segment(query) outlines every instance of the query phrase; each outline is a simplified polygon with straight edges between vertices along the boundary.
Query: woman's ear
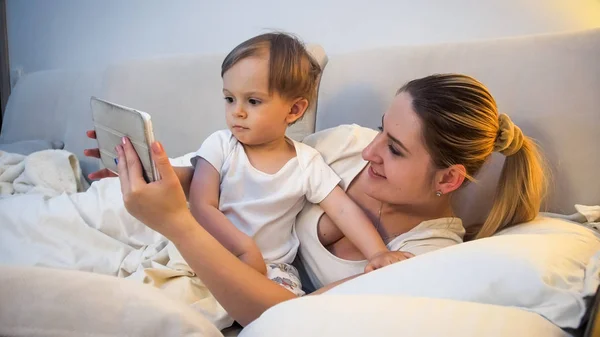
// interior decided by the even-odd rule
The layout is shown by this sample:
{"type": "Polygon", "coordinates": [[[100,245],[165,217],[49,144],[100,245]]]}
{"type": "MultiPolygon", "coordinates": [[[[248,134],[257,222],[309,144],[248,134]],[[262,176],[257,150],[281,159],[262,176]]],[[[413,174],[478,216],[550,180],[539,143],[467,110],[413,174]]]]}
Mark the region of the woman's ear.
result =
{"type": "Polygon", "coordinates": [[[294,102],[290,108],[290,110],[286,118],[287,125],[288,124],[292,124],[303,116],[307,109],[309,104],[308,100],[304,98],[299,98],[294,101],[294,102]]]}
{"type": "Polygon", "coordinates": [[[436,175],[436,190],[433,192],[440,192],[443,194],[447,194],[456,190],[462,185],[466,176],[466,170],[464,166],[459,164],[455,164],[445,169],[439,170],[436,175]]]}

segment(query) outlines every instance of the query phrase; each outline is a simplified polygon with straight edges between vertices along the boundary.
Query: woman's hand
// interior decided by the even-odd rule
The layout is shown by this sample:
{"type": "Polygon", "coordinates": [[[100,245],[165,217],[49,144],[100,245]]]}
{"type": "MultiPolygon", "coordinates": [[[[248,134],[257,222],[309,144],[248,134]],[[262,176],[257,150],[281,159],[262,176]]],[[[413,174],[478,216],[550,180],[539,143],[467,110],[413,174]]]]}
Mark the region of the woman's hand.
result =
{"type": "Polygon", "coordinates": [[[151,147],[152,151],[152,157],[161,176],[161,180],[146,184],[142,174],[142,166],[138,156],[129,139],[125,137],[122,144],[117,146],[119,178],[125,206],[129,213],[148,226],[170,239],[177,237],[186,232],[186,228],[171,226],[171,223],[195,223],[195,221],[180,221],[187,217],[192,217],[187,205],[185,194],[162,146],[159,142],[154,142],[151,147]]]}
{"type": "Polygon", "coordinates": [[[405,260],[414,257],[414,255],[408,252],[396,251],[387,251],[378,254],[371,258],[368,263],[364,270],[365,273],[367,273],[391,264],[405,260]]]}
{"type": "MultiPolygon", "coordinates": [[[[92,180],[101,179],[109,177],[116,177],[117,175],[109,170],[105,168],[89,174],[88,178],[92,180]]],[[[96,158],[100,158],[100,152],[98,148],[91,149],[84,149],[84,155],[88,157],[96,158]]],[[[96,139],[96,132],[93,130],[88,130],[86,133],[87,137],[92,139],[96,139]]]]}
{"type": "Polygon", "coordinates": [[[147,184],[142,175],[142,167],[138,156],[129,140],[125,138],[123,144],[117,147],[119,177],[126,208],[133,216],[172,241],[185,260],[229,314],[242,325],[247,325],[261,315],[264,311],[281,302],[296,298],[294,294],[269,279],[241,261],[224,247],[201,226],[193,217],[187,206],[183,189],[160,143],[156,142],[152,144],[152,157],[161,176],[161,180],[147,184]]]}
{"type": "MultiPolygon", "coordinates": [[[[181,185],[184,189],[186,195],[188,194],[194,170],[192,166],[188,167],[178,167],[174,168],[181,185]]],[[[101,179],[109,177],[117,177],[118,175],[109,170],[105,168],[89,174],[88,177],[89,179],[94,180],[101,179]]],[[[91,149],[84,149],[84,155],[88,157],[96,158],[100,158],[100,152],[98,148],[91,149]]],[[[96,139],[96,132],[93,130],[88,130],[86,133],[87,137],[92,139],[96,139]]]]}

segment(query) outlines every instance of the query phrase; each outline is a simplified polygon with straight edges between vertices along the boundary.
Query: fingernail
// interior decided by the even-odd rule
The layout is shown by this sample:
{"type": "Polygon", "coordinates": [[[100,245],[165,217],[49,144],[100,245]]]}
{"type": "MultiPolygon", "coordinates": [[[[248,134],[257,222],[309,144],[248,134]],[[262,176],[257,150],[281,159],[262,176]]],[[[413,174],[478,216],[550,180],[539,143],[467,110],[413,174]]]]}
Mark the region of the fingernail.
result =
{"type": "Polygon", "coordinates": [[[126,143],[126,137],[122,137],[122,144],[125,145],[126,143]]]}

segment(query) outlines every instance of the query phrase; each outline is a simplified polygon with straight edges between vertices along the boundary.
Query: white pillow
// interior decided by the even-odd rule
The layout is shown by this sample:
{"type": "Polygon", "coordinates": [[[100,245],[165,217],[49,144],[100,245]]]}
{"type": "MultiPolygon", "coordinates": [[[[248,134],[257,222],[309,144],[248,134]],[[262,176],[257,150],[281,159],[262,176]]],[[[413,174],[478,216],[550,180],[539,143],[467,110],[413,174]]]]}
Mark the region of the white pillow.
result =
{"type": "Polygon", "coordinates": [[[451,299],[516,307],[537,313],[563,328],[578,328],[586,310],[584,298],[594,294],[600,283],[600,241],[598,234],[580,225],[557,219],[539,218],[534,221],[505,230],[494,237],[473,241],[425,254],[373,272],[345,283],[328,291],[325,295],[343,294],[402,295],[451,299]]]}
{"type": "Polygon", "coordinates": [[[159,336],[194,336],[223,337],[220,331],[203,316],[184,304],[172,300],[153,287],[128,280],[93,273],[33,267],[16,267],[0,266],[0,336],[7,336],[159,336]]]}
{"type": "Polygon", "coordinates": [[[352,337],[375,336],[462,337],[481,337],[529,336],[562,337],[568,336],[562,330],[540,316],[536,314],[515,308],[443,299],[422,298],[402,296],[329,295],[331,296],[309,296],[285,302],[270,309],[243,330],[238,337],[276,337],[281,336],[292,337],[327,336],[352,337]]]}

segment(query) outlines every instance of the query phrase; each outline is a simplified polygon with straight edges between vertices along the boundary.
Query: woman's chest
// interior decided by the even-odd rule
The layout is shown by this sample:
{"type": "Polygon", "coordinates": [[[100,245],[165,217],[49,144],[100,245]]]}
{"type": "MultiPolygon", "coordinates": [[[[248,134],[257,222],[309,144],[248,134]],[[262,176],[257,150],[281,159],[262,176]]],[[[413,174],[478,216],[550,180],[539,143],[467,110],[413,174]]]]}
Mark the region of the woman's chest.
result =
{"type": "MultiPolygon", "coordinates": [[[[362,181],[360,173],[346,191],[346,194],[362,209],[372,222],[377,221],[376,214],[378,207],[372,199],[367,197],[361,187],[362,181]]],[[[339,258],[347,260],[357,261],[361,261],[365,259],[365,257],[351,241],[345,237],[341,239],[325,246],[325,247],[330,253],[339,258]]],[[[324,212],[317,223],[318,229],[322,226],[324,227],[335,226],[335,225],[329,216],[324,212]]],[[[322,231],[317,230],[317,234],[322,231]]]]}

